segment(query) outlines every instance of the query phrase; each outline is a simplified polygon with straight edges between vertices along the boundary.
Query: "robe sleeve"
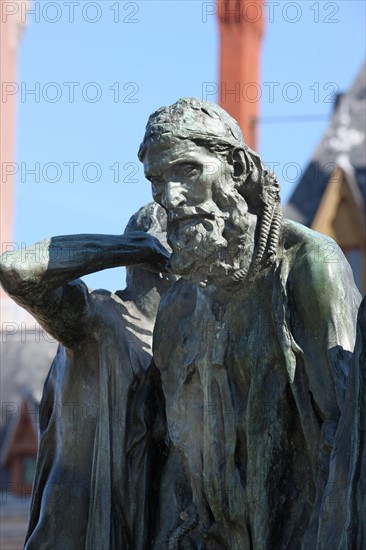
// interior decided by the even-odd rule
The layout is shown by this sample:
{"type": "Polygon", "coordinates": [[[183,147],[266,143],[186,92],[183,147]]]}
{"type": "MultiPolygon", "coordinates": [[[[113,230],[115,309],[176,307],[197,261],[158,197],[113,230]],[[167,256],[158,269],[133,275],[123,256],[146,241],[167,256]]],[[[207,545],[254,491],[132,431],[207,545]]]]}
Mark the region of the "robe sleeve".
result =
{"type": "Polygon", "coordinates": [[[135,231],[121,236],[83,234],[79,235],[59,236],[39,242],[28,248],[5,253],[0,258],[0,282],[8,294],[21,306],[31,313],[48,332],[67,347],[72,347],[87,336],[88,325],[85,321],[88,315],[90,302],[90,295],[85,285],[76,279],[82,276],[108,268],[124,265],[138,265],[152,271],[165,271],[165,265],[170,255],[155,237],[144,232],[135,231]]]}
{"type": "Polygon", "coordinates": [[[304,352],[306,371],[309,381],[309,388],[321,419],[332,418],[338,420],[343,404],[348,371],[355,340],[356,319],[360,296],[355,285],[351,268],[338,245],[329,239],[324,239],[325,244],[317,248],[306,246],[294,263],[288,279],[291,319],[291,330],[296,342],[304,352]]]}

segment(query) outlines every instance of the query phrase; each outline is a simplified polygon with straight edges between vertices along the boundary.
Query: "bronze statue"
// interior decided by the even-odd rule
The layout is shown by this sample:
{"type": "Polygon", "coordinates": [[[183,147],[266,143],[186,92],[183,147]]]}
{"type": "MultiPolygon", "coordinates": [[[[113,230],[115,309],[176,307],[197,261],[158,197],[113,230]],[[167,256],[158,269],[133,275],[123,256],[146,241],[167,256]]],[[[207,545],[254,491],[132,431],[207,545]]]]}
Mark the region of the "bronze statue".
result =
{"type": "Polygon", "coordinates": [[[160,442],[154,447],[154,438],[160,438],[159,412],[162,402],[154,380],[154,372],[150,369],[152,332],[161,293],[169,287],[175,278],[165,273],[165,264],[170,255],[155,237],[165,240],[166,214],[159,205],[152,203],[133,215],[123,236],[81,235],[54,238],[38,243],[31,249],[3,256],[0,273],[2,285],[15,300],[33,314],[43,327],[59,341],[60,345],[46,381],[40,408],[40,439],[29,526],[25,546],[26,550],[51,549],[70,549],[149,548],[151,535],[149,524],[155,510],[150,505],[157,479],[151,463],[158,460],[160,442]],[[127,264],[127,288],[115,293],[100,290],[90,291],[77,277],[106,268],[127,264]]]}
{"type": "Polygon", "coordinates": [[[40,245],[48,254],[36,263],[11,252],[1,258],[0,277],[5,289],[35,316],[62,344],[48,379],[41,408],[41,440],[27,549],[42,548],[236,550],[327,549],[330,535],[335,548],[363,547],[365,540],[364,516],[349,517],[348,503],[354,513],[365,500],[364,487],[358,480],[365,469],[364,422],[359,411],[365,411],[365,382],[361,364],[364,359],[364,321],[353,361],[359,295],[350,268],[336,242],[282,217],[278,178],[265,169],[258,154],[248,148],[237,123],[219,106],[188,97],[151,114],[139,153],[156,202],[167,212],[167,239],[173,255],[147,235],[133,232],[121,237],[81,236],[55,238],[40,245]],[[116,265],[133,265],[140,285],[124,293],[91,292],[80,282],[72,283],[77,276],[116,265]],[[70,421],[64,400],[58,407],[56,396],[85,405],[88,413],[78,413],[75,424],[70,421]],[[142,267],[181,276],[174,284],[151,273],[146,287],[142,267]],[[63,502],[56,489],[67,481],[74,487],[68,503],[63,502]],[[149,367],[151,335],[157,304],[163,291],[153,333],[153,364],[149,367]],[[339,477],[344,481],[339,492],[333,481],[339,477]],[[129,333],[137,340],[124,340],[129,333]]]}
{"type": "Polygon", "coordinates": [[[338,246],[330,239],[282,217],[277,178],[265,169],[259,156],[246,146],[238,124],[218,106],[189,97],[150,115],[139,155],[152,186],[153,198],[168,211],[167,238],[172,250],[171,267],[182,277],[162,298],[155,325],[153,357],[160,374],[166,405],[167,437],[170,441],[169,456],[161,479],[159,511],[154,548],[264,549],[327,548],[325,541],[318,541],[333,444],[344,401],[348,372],[355,340],[355,319],[360,298],[350,268],[338,246]]]}

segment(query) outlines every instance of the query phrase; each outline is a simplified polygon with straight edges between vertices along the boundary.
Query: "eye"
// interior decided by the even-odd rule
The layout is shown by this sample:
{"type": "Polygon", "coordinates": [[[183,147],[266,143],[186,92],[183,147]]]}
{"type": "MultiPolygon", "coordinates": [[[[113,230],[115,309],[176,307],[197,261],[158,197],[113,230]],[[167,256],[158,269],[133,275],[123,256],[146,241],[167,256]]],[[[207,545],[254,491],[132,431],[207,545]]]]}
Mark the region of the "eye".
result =
{"type": "Polygon", "coordinates": [[[186,163],[188,164],[181,165],[180,169],[182,174],[192,179],[198,177],[201,173],[200,167],[198,165],[190,163],[186,163]]]}

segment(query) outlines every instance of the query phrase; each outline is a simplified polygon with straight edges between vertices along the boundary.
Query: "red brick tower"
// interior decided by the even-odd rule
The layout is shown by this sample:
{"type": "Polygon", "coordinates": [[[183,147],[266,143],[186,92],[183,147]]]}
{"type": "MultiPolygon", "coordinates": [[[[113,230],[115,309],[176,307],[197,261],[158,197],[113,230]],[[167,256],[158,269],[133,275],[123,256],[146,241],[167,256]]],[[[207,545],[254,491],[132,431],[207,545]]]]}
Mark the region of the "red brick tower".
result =
{"type": "Polygon", "coordinates": [[[2,248],[0,252],[4,251],[3,243],[12,243],[13,232],[14,192],[14,172],[16,171],[14,163],[15,152],[16,101],[18,88],[17,79],[17,58],[19,42],[24,26],[22,14],[22,7],[27,6],[28,2],[0,0],[0,45],[1,79],[0,124],[0,183],[1,187],[0,204],[0,231],[2,248]]]}
{"type": "MultiPolygon", "coordinates": [[[[18,87],[17,80],[17,56],[20,37],[24,26],[21,8],[28,4],[25,2],[0,0],[0,52],[1,74],[0,83],[1,87],[0,110],[0,245],[0,253],[12,248],[10,244],[13,240],[14,192],[16,166],[14,162],[15,158],[16,105],[18,87]]],[[[0,288],[0,297],[4,295],[0,288]]]]}
{"type": "Polygon", "coordinates": [[[239,122],[247,144],[256,151],[257,147],[257,121],[259,113],[259,104],[261,95],[260,76],[260,62],[261,46],[264,27],[264,5],[263,0],[217,0],[217,12],[219,21],[220,41],[219,103],[226,110],[239,122]]]}
{"type": "Polygon", "coordinates": [[[13,239],[14,189],[14,174],[16,170],[14,163],[15,157],[15,124],[16,100],[18,87],[17,80],[17,56],[20,37],[24,26],[21,8],[22,4],[27,6],[27,2],[8,2],[4,0],[0,0],[0,52],[1,74],[0,127],[0,234],[1,246],[0,253],[6,251],[6,243],[11,243],[13,239]]]}

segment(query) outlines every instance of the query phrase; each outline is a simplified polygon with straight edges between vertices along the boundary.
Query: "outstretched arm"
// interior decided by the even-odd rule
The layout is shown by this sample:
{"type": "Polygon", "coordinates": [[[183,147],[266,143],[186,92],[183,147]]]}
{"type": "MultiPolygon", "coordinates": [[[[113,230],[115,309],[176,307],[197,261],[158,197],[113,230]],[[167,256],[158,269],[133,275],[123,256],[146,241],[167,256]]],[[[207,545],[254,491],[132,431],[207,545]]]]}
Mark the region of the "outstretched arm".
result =
{"type": "Polygon", "coordinates": [[[165,263],[169,258],[169,254],[156,238],[144,232],[133,232],[119,236],[95,235],[75,235],[54,237],[37,243],[31,247],[14,252],[7,252],[0,257],[0,280],[5,290],[15,299],[19,297],[36,293],[37,297],[57,288],[82,276],[105,269],[119,266],[138,265],[152,271],[165,271],[165,263]]]}
{"type": "Polygon", "coordinates": [[[122,266],[137,265],[152,271],[165,271],[165,263],[169,258],[169,254],[156,238],[144,232],[131,232],[125,235],[117,236],[93,235],[76,235],[55,237],[37,243],[31,247],[18,251],[5,253],[0,258],[0,282],[8,294],[20,305],[33,314],[45,328],[59,340],[63,327],[69,331],[75,326],[79,327],[80,319],[86,312],[87,293],[84,285],[68,284],[82,276],[108,268],[122,266]]]}

